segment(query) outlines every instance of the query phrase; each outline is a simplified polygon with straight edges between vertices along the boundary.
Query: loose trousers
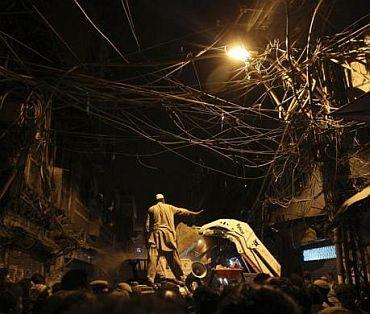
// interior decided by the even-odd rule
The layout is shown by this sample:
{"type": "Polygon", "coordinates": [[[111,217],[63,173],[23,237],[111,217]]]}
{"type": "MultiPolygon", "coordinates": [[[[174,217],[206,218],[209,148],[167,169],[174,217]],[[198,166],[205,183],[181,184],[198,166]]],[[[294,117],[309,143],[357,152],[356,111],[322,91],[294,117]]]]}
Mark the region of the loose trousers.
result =
{"type": "Polygon", "coordinates": [[[158,262],[160,257],[163,256],[165,257],[170,268],[174,275],[177,280],[183,280],[183,274],[180,257],[177,250],[167,251],[158,250],[158,248],[154,245],[150,245],[148,252],[147,278],[149,282],[153,283],[157,272],[158,262]]]}

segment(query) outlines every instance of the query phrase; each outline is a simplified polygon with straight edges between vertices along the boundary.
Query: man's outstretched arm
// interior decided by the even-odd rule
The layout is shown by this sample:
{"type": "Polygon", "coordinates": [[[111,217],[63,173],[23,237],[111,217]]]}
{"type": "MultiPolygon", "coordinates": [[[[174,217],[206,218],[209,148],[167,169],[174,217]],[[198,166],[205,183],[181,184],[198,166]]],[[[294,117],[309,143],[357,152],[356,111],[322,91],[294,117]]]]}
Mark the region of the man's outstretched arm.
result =
{"type": "Polygon", "coordinates": [[[189,209],[180,208],[173,206],[172,206],[174,210],[174,213],[177,215],[198,215],[203,212],[203,210],[196,212],[188,210],[189,209]]]}

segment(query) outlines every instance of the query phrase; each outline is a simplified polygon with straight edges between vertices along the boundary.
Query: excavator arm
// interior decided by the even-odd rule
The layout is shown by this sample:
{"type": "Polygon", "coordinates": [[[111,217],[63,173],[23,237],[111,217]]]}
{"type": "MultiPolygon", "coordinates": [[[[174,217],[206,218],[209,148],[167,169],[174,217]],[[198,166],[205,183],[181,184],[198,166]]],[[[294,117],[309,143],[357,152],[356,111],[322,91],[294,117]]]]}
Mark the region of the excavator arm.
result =
{"type": "Polygon", "coordinates": [[[280,276],[281,272],[281,267],[278,262],[261,241],[257,237],[252,229],[247,223],[232,219],[220,219],[202,226],[199,230],[200,235],[211,236],[221,235],[225,238],[234,243],[239,254],[249,269],[253,272],[261,272],[269,274],[272,276],[280,276]]]}

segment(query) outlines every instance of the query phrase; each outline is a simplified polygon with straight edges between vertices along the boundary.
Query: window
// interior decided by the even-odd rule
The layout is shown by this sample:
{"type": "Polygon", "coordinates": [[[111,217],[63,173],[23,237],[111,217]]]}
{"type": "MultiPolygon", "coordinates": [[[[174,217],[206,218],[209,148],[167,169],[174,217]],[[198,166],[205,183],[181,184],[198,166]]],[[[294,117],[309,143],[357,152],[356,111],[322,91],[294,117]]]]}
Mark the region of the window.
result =
{"type": "Polygon", "coordinates": [[[303,250],[303,260],[306,261],[324,260],[329,259],[335,259],[336,257],[335,246],[333,245],[331,246],[327,246],[315,248],[311,249],[303,250]]]}

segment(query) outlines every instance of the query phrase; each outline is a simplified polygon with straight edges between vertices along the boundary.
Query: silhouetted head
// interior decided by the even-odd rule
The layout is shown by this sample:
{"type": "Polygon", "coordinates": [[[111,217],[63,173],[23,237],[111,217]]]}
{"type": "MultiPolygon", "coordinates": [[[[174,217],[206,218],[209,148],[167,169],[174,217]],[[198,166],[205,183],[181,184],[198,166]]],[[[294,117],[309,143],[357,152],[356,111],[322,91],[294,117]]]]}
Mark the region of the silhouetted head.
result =
{"type": "Polygon", "coordinates": [[[42,275],[38,273],[34,273],[31,277],[32,278],[30,278],[33,284],[43,284],[45,283],[45,279],[42,275]]]}
{"type": "Polygon", "coordinates": [[[9,272],[8,268],[0,268],[0,285],[1,285],[7,282],[9,277],[9,272]]]}
{"type": "Polygon", "coordinates": [[[89,287],[88,278],[87,274],[84,270],[78,269],[74,269],[69,271],[62,277],[61,284],[61,289],[64,290],[70,291],[71,290],[88,289],[89,287]]]}
{"type": "MultiPolygon", "coordinates": [[[[291,297],[295,301],[302,311],[304,313],[311,313],[312,302],[311,298],[307,291],[303,287],[303,280],[301,287],[294,285],[291,280],[283,277],[277,278],[272,277],[266,281],[266,284],[271,286],[281,291],[291,297]]],[[[297,278],[299,284],[301,283],[297,278]]]]}
{"type": "Polygon", "coordinates": [[[259,273],[253,278],[253,282],[257,284],[263,284],[270,278],[272,277],[268,274],[264,273],[259,273]]]}
{"type": "Polygon", "coordinates": [[[95,295],[107,295],[109,291],[109,285],[108,281],[104,280],[95,280],[89,283],[92,290],[95,295]]]}
{"type": "Polygon", "coordinates": [[[344,308],[338,307],[327,307],[319,312],[319,314],[352,314],[355,313],[351,311],[344,308]]]}
{"type": "Polygon", "coordinates": [[[344,308],[349,309],[351,310],[356,308],[355,299],[356,301],[356,295],[355,291],[351,287],[344,284],[339,284],[334,290],[335,293],[337,298],[341,303],[344,308]]]}
{"type": "Polygon", "coordinates": [[[238,314],[243,313],[266,314],[274,313],[279,314],[297,314],[301,313],[300,309],[293,299],[281,291],[270,286],[242,284],[233,291],[230,292],[223,300],[220,305],[219,310],[219,314],[238,314]]]}
{"type": "Polygon", "coordinates": [[[52,294],[54,294],[59,291],[61,290],[61,282],[57,282],[55,283],[51,286],[51,290],[52,294]]]}
{"type": "Polygon", "coordinates": [[[126,298],[108,297],[102,300],[98,303],[86,303],[73,308],[68,314],[104,314],[108,313],[117,314],[123,313],[140,314],[184,314],[185,312],[184,308],[179,304],[170,300],[166,300],[156,297],[147,296],[143,297],[139,297],[127,300],[126,298]]]}
{"type": "Polygon", "coordinates": [[[193,297],[196,309],[196,312],[199,314],[216,313],[217,309],[218,303],[220,296],[215,292],[211,289],[205,286],[200,286],[193,292],[193,297]]]}
{"type": "MultiPolygon", "coordinates": [[[[43,307],[42,313],[49,314],[62,314],[69,313],[74,308],[78,308],[81,306],[90,305],[97,306],[96,298],[93,294],[85,290],[76,290],[74,291],[60,291],[48,298],[45,303],[43,307]]],[[[82,314],[78,311],[74,312],[75,313],[82,314]]]]}
{"type": "Polygon", "coordinates": [[[303,278],[297,274],[294,273],[290,275],[290,278],[289,278],[292,284],[297,287],[302,288],[304,284],[303,278]]]}

